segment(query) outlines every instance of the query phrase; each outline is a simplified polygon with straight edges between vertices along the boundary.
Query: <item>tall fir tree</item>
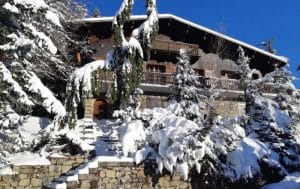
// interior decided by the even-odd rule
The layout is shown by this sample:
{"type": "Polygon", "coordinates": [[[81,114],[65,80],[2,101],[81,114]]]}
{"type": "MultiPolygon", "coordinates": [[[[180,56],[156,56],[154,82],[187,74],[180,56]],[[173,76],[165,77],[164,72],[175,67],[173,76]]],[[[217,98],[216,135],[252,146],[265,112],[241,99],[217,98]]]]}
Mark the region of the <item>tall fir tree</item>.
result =
{"type": "Polygon", "coordinates": [[[0,2],[0,68],[0,129],[1,133],[0,140],[0,157],[5,158],[6,154],[21,151],[29,147],[29,144],[25,144],[18,130],[28,115],[46,116],[53,117],[57,119],[64,116],[66,112],[61,102],[56,97],[60,91],[58,86],[63,84],[71,70],[70,63],[71,63],[69,54],[68,45],[72,43],[78,43],[68,35],[70,30],[69,26],[68,19],[77,17],[81,13],[83,9],[71,0],[47,1],[42,0],[30,1],[16,1],[4,0],[0,2]],[[54,94],[48,87],[55,90],[54,94]]]}
{"type": "Polygon", "coordinates": [[[249,137],[264,143],[269,150],[268,154],[257,160],[261,166],[261,174],[267,182],[273,182],[277,181],[290,172],[299,169],[299,143],[300,145],[299,134],[300,129],[299,126],[299,95],[295,88],[291,82],[292,76],[283,68],[279,68],[264,77],[254,80],[252,79],[253,71],[249,67],[249,60],[245,55],[243,49],[239,48],[239,52],[240,56],[239,60],[242,68],[242,73],[241,77],[245,88],[246,114],[248,117],[248,121],[245,125],[246,135],[249,137]],[[259,86],[266,84],[272,84],[273,88],[278,95],[274,100],[264,97],[259,87],[259,86]]]}
{"type": "MultiPolygon", "coordinates": [[[[114,93],[115,93],[114,97],[115,105],[116,109],[124,109],[130,106],[134,106],[138,103],[132,103],[130,99],[136,99],[133,95],[137,94],[136,89],[138,88],[141,78],[143,70],[142,65],[144,63],[144,59],[149,59],[149,53],[152,41],[154,38],[158,30],[158,19],[156,7],[156,0],[146,0],[147,14],[147,18],[145,22],[138,28],[134,29],[128,42],[126,39],[123,30],[123,25],[129,20],[134,2],[133,0],[124,0],[119,10],[114,18],[113,22],[113,26],[114,46],[112,51],[112,55],[111,64],[113,65],[113,69],[116,70],[116,84],[114,93]]],[[[133,107],[134,109],[137,107],[133,107]]]]}
{"type": "Polygon", "coordinates": [[[173,88],[175,92],[172,98],[178,103],[179,107],[176,108],[175,115],[182,116],[199,124],[203,125],[207,124],[213,113],[213,108],[212,104],[217,94],[213,90],[212,86],[207,86],[203,78],[195,75],[195,71],[191,68],[190,61],[185,49],[181,49],[176,67],[176,71],[174,77],[174,84],[173,88]]]}

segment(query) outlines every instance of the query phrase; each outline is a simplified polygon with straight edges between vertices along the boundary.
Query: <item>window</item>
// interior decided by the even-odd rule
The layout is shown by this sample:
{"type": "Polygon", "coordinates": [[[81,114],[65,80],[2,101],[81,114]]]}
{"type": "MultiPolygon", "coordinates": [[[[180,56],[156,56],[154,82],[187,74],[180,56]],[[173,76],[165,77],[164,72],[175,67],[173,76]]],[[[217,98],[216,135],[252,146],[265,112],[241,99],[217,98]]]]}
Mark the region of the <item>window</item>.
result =
{"type": "Polygon", "coordinates": [[[239,79],[240,78],[239,74],[233,71],[223,70],[221,72],[221,76],[229,79],[239,79]]]}
{"type": "Polygon", "coordinates": [[[147,70],[147,72],[151,72],[164,73],[166,72],[166,66],[164,65],[160,65],[148,64],[146,68],[147,70]]]}
{"type": "Polygon", "coordinates": [[[205,70],[199,69],[194,69],[195,73],[195,75],[200,76],[205,76],[204,71],[205,70]]]}

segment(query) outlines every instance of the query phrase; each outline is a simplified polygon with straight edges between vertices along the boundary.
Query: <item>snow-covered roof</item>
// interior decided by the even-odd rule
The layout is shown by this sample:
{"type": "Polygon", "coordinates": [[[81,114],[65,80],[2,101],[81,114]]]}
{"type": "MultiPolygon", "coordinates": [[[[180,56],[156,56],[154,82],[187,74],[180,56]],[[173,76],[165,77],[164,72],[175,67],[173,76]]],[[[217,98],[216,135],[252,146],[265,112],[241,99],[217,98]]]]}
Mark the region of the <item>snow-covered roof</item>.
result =
{"type": "MultiPolygon", "coordinates": [[[[159,19],[172,19],[185,24],[213,35],[219,37],[236,44],[240,46],[245,47],[252,50],[275,59],[279,61],[284,63],[288,63],[288,58],[286,57],[276,55],[268,52],[256,47],[241,41],[220,33],[208,28],[192,22],[180,17],[176,16],[172,14],[160,14],[158,15],[159,19]]],[[[96,18],[86,18],[74,21],[77,22],[86,22],[95,23],[108,22],[112,22],[112,21],[114,17],[100,17],[96,18]]],[[[130,20],[144,20],[147,18],[146,15],[132,15],[130,20]]]]}

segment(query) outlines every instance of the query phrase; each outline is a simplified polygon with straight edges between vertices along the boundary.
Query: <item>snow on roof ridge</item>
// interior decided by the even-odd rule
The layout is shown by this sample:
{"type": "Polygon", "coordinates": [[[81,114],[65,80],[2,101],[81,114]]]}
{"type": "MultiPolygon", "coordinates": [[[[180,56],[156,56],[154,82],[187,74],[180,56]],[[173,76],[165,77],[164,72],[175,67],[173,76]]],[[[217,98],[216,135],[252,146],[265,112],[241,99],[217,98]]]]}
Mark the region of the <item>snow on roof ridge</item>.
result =
{"type": "MultiPolygon", "coordinates": [[[[181,17],[172,14],[166,13],[168,14],[158,14],[159,19],[160,18],[173,18],[173,19],[191,26],[196,28],[198,29],[214,35],[242,46],[252,50],[256,51],[265,55],[281,61],[285,63],[288,63],[288,58],[283,56],[279,56],[266,51],[254,46],[249,44],[233,38],[208,28],[195,23],[181,17]]],[[[75,22],[101,22],[112,21],[114,17],[110,15],[110,17],[87,18],[79,19],[75,20],[75,22]]],[[[130,19],[133,20],[142,20],[147,18],[147,16],[145,15],[131,15],[130,19]]]]}

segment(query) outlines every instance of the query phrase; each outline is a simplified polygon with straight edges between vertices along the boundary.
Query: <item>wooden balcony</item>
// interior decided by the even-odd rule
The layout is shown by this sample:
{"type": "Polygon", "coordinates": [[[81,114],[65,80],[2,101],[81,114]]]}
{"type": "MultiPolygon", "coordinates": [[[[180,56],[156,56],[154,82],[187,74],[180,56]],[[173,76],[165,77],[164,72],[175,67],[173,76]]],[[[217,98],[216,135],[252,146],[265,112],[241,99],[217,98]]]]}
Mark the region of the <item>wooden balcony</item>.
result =
{"type": "Polygon", "coordinates": [[[188,55],[193,56],[199,56],[198,47],[198,45],[186,43],[180,42],[166,41],[168,40],[155,39],[152,44],[152,49],[155,50],[165,51],[168,52],[179,53],[179,50],[182,49],[186,49],[188,55]]]}
{"type": "MultiPolygon", "coordinates": [[[[199,81],[207,86],[211,86],[214,84],[215,88],[218,89],[222,90],[239,91],[243,91],[243,89],[242,85],[240,81],[235,79],[231,79],[211,78],[199,76],[199,81]]],[[[173,84],[174,82],[173,74],[169,73],[149,72],[145,72],[142,78],[141,83],[146,84],[162,85],[166,85],[173,84]]],[[[260,88],[263,93],[274,93],[278,92],[277,87],[272,84],[269,83],[259,84],[258,88],[260,88]]]]}
{"type": "MultiPolygon", "coordinates": [[[[220,90],[237,91],[243,91],[243,89],[242,85],[240,81],[235,79],[211,78],[207,77],[199,76],[199,81],[207,86],[211,86],[214,84],[215,88],[220,90]]],[[[174,83],[174,77],[172,73],[149,72],[148,72],[144,72],[144,73],[141,80],[141,84],[146,85],[164,86],[171,85],[174,83]]],[[[260,88],[263,93],[278,93],[279,89],[275,86],[273,84],[267,83],[263,83],[258,86],[258,88],[260,88]]],[[[114,73],[109,71],[105,71],[99,70],[97,76],[98,76],[97,80],[104,81],[112,81],[114,77],[114,73]]]]}

